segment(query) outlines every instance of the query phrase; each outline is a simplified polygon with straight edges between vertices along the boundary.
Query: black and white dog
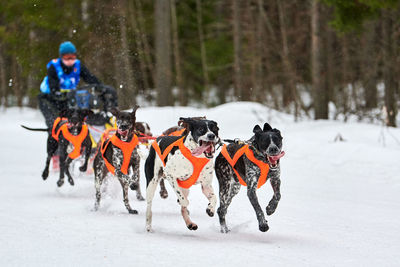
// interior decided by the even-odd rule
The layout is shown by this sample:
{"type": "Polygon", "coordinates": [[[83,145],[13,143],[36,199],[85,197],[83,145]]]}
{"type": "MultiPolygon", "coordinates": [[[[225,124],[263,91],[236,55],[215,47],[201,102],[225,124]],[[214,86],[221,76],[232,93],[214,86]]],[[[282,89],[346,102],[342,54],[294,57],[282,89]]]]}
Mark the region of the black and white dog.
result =
{"type": "Polygon", "coordinates": [[[147,202],[146,221],[146,230],[152,232],[152,202],[156,188],[161,179],[166,179],[170,184],[177,195],[178,201],[181,206],[181,213],[188,229],[195,230],[199,227],[195,223],[191,221],[187,207],[189,203],[187,198],[189,193],[189,187],[193,184],[201,184],[203,193],[209,201],[206,211],[209,216],[213,216],[215,212],[216,198],[212,187],[213,169],[213,163],[212,159],[215,151],[215,145],[220,142],[218,135],[218,127],[216,122],[211,120],[196,120],[189,118],[179,118],[189,125],[189,130],[187,134],[180,136],[164,136],[160,137],[153,143],[145,163],[145,171],[147,183],[147,191],[146,198],[147,202]],[[198,162],[202,162],[203,166],[197,165],[198,162]]]}
{"type": "MultiPolygon", "coordinates": [[[[261,176],[261,167],[254,162],[258,161],[261,166],[269,167],[268,173],[264,177],[264,183],[268,178],[275,193],[266,208],[267,215],[273,214],[276,209],[281,196],[280,191],[280,158],[285,154],[282,150],[282,137],[280,131],[271,127],[267,122],[262,129],[257,124],[253,130],[254,136],[247,142],[234,141],[226,147],[230,157],[234,157],[235,153],[244,146],[248,145],[248,154],[244,154],[239,158],[234,167],[237,172],[247,185],[247,195],[255,211],[259,225],[259,230],[263,232],[267,231],[269,227],[259,203],[256,192],[258,186],[260,186],[259,179],[261,176]],[[252,154],[256,160],[250,160],[252,154]]],[[[217,157],[215,163],[215,170],[219,183],[220,206],[217,211],[221,227],[221,232],[227,233],[229,230],[226,224],[225,217],[229,206],[233,198],[240,190],[241,184],[235,172],[230,164],[221,152],[217,157]]]]}
{"type": "Polygon", "coordinates": [[[92,146],[92,142],[86,126],[84,120],[86,116],[93,114],[93,112],[89,110],[68,109],[60,112],[60,117],[55,121],[52,129],[44,129],[30,128],[22,125],[23,128],[34,131],[48,131],[47,148],[47,153],[46,164],[42,174],[43,181],[47,179],[49,174],[49,167],[51,159],[56,153],[57,149],[59,151],[60,161],[60,170],[59,179],[56,184],[60,187],[64,184],[64,176],[67,175],[68,181],[71,185],[74,185],[74,181],[70,173],[69,168],[71,162],[83,152],[85,157],[83,165],[78,169],[82,172],[86,172],[87,168],[92,146]]]}
{"type": "Polygon", "coordinates": [[[144,200],[141,194],[139,183],[139,175],[140,157],[137,150],[137,143],[134,142],[137,137],[134,133],[134,127],[136,119],[136,111],[138,107],[135,107],[132,112],[122,112],[115,108],[110,111],[116,118],[117,130],[114,136],[104,140],[100,146],[93,164],[95,178],[96,200],[94,209],[98,210],[101,198],[101,186],[108,173],[110,172],[110,168],[114,168],[114,174],[118,179],[122,187],[123,193],[123,202],[129,213],[134,214],[138,214],[137,210],[132,209],[129,203],[128,194],[129,186],[132,190],[136,190],[136,196],[138,200],[144,200]],[[129,152],[128,158],[124,160],[124,155],[123,148],[126,147],[129,152]],[[113,167],[108,167],[105,161],[106,160],[113,167]],[[115,138],[115,143],[112,142],[112,138],[115,138]]]}

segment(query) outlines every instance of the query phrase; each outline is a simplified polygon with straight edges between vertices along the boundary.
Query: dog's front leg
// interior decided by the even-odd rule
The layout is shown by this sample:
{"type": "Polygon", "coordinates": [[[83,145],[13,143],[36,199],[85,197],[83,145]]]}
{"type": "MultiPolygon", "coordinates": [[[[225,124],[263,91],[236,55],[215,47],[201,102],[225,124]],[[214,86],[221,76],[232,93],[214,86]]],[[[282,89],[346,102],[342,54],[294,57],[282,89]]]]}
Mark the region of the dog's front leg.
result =
{"type": "Polygon", "coordinates": [[[263,212],[258,200],[256,192],[257,188],[257,181],[253,181],[251,182],[247,182],[247,194],[250,201],[256,213],[257,219],[259,223],[259,230],[263,232],[266,232],[269,228],[263,212]]]}
{"type": "Polygon", "coordinates": [[[270,182],[274,192],[274,194],[267,207],[266,206],[266,211],[267,215],[270,215],[274,213],[281,198],[280,190],[280,186],[281,182],[279,178],[279,175],[271,177],[270,182]]]}
{"type": "Polygon", "coordinates": [[[129,181],[131,180],[129,176],[124,174],[119,170],[115,170],[115,174],[117,177],[122,187],[123,193],[123,201],[125,206],[130,214],[138,214],[138,211],[131,208],[130,204],[129,203],[128,193],[129,185],[129,181]]]}
{"type": "Polygon", "coordinates": [[[177,196],[179,204],[181,205],[181,213],[186,225],[187,226],[189,230],[197,230],[198,228],[197,224],[191,221],[190,217],[189,216],[189,212],[187,208],[189,204],[187,197],[189,193],[190,192],[186,189],[181,188],[178,184],[176,178],[166,174],[166,178],[169,182],[171,186],[174,190],[177,196]]]}
{"type": "MultiPolygon", "coordinates": [[[[197,224],[191,221],[189,214],[189,210],[188,210],[187,206],[181,206],[181,214],[185,222],[185,223],[189,230],[197,230],[198,228],[197,224]]],[[[185,198],[187,199],[189,194],[189,189],[183,189],[182,187],[181,191],[185,198]]]]}
{"type": "Polygon", "coordinates": [[[62,147],[60,150],[60,169],[59,180],[57,182],[58,187],[61,187],[64,183],[64,178],[66,166],[66,160],[67,156],[66,152],[66,148],[62,147]]]}
{"type": "Polygon", "coordinates": [[[79,167],[79,169],[81,172],[85,172],[87,170],[89,158],[90,158],[92,143],[89,137],[88,145],[87,143],[85,146],[85,160],[83,165],[79,167]]]}
{"type": "Polygon", "coordinates": [[[74,185],[74,181],[70,173],[69,168],[70,164],[72,161],[72,159],[68,157],[67,158],[65,162],[65,172],[68,178],[68,182],[73,186],[74,185]]]}
{"type": "Polygon", "coordinates": [[[215,208],[217,200],[211,183],[206,183],[201,185],[202,187],[202,191],[203,193],[209,201],[209,203],[207,207],[206,212],[210,217],[213,217],[215,213],[215,208]]]}
{"type": "Polygon", "coordinates": [[[132,190],[136,190],[136,198],[141,201],[143,201],[145,200],[141,193],[140,182],[140,172],[139,168],[140,164],[140,158],[137,148],[132,155],[131,161],[132,173],[132,181],[130,185],[130,187],[132,190]]]}

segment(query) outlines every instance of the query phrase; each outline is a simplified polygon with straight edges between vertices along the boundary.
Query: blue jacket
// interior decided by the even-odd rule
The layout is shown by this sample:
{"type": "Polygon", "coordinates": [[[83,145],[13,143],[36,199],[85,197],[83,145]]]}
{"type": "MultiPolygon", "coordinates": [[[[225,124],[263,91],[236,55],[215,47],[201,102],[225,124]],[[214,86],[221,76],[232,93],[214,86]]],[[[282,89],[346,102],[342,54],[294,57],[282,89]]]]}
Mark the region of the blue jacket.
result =
{"type": "MultiPolygon", "coordinates": [[[[68,74],[65,73],[61,65],[61,60],[59,57],[58,59],[54,59],[50,61],[47,65],[47,69],[49,69],[53,65],[55,69],[60,82],[60,89],[63,90],[68,90],[75,89],[79,83],[80,77],[81,68],[81,64],[79,60],[76,60],[76,61],[73,67],[74,68],[72,72],[68,74]]],[[[50,93],[50,88],[48,80],[48,76],[46,76],[42,82],[40,86],[41,93],[48,94],[50,93]]]]}

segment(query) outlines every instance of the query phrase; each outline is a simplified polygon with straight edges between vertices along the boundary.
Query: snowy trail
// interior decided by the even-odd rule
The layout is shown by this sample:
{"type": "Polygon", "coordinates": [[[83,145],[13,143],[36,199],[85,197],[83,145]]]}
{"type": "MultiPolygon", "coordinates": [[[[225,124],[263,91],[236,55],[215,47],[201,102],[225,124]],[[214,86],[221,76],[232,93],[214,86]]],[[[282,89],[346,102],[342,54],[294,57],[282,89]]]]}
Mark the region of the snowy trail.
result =
{"type": "MultiPolygon", "coordinates": [[[[227,222],[232,230],[229,234],[221,234],[217,217],[209,218],[205,211],[207,202],[198,185],[189,194],[191,217],[200,226],[196,232],[187,230],[181,217],[174,193],[168,185],[169,198],[162,201],[157,192],[153,205],[153,226],[155,233],[145,233],[145,202],[136,201],[134,193],[130,193],[131,206],[139,210],[138,216],[127,214],[123,204],[120,185],[110,178],[106,196],[98,212],[93,212],[94,196],[93,177],[84,175],[75,178],[76,186],[72,187],[67,183],[60,189],[56,188],[57,174],[52,173],[45,183],[40,176],[44,165],[46,134],[26,131],[18,125],[23,124],[38,128],[44,125],[41,115],[37,110],[12,108],[0,114],[0,183],[0,266],[108,266],[122,264],[132,266],[244,266],[400,266],[400,258],[397,253],[400,248],[400,144],[386,132],[385,147],[379,141],[381,127],[374,125],[328,121],[308,121],[294,123],[290,116],[267,109],[259,104],[249,103],[231,103],[207,110],[191,108],[142,108],[137,111],[137,120],[148,122],[156,134],[175,124],[180,116],[206,115],[219,123],[222,138],[249,138],[254,125],[262,120],[268,121],[283,132],[286,155],[281,161],[282,175],[282,199],[275,213],[268,218],[270,229],[266,234],[259,232],[255,214],[247,198],[245,187],[240,191],[228,210],[227,222]],[[333,142],[334,137],[340,132],[347,142],[333,142]]],[[[258,191],[259,202],[264,209],[273,194],[269,184],[258,191]]],[[[390,129],[391,134],[400,139],[400,129],[390,129]]],[[[142,192],[145,196],[144,174],[142,169],[142,192]]],[[[214,179],[214,189],[218,193],[218,184],[214,179]]]]}

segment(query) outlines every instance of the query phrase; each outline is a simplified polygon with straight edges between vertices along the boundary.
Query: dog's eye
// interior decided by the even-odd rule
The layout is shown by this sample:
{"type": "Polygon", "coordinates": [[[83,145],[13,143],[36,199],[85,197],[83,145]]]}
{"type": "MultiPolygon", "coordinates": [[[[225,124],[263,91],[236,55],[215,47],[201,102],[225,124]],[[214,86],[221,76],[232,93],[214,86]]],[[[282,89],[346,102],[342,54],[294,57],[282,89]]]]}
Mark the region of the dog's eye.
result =
{"type": "Polygon", "coordinates": [[[205,127],[202,127],[198,128],[197,132],[201,135],[205,134],[207,130],[206,129],[205,127]]]}

